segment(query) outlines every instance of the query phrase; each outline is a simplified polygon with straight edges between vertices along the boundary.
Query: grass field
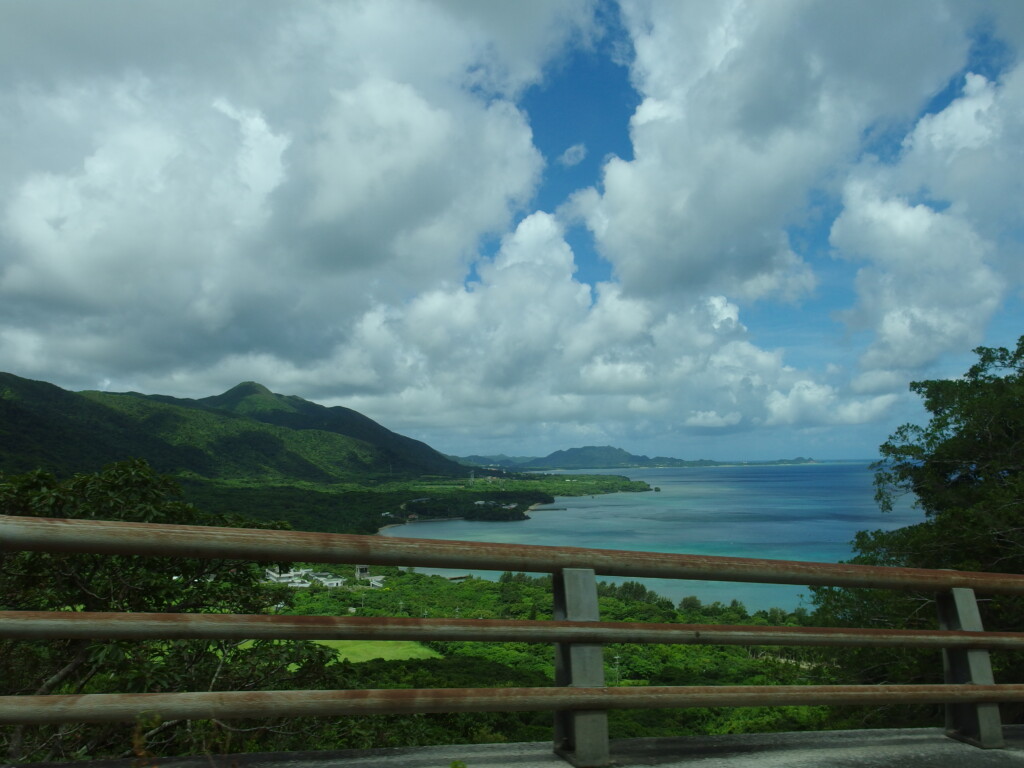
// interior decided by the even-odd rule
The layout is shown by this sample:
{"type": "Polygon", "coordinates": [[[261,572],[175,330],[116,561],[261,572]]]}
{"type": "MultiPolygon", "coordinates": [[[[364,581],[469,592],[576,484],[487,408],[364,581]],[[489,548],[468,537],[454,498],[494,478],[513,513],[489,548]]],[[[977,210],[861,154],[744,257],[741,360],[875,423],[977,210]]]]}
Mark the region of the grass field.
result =
{"type": "MultiPolygon", "coordinates": [[[[314,640],[313,642],[335,649],[338,655],[338,659],[347,659],[353,663],[368,661],[372,659],[396,660],[430,658],[441,658],[440,654],[414,641],[369,641],[347,640],[314,640]]],[[[245,641],[240,645],[244,647],[250,645],[252,641],[245,641]]]]}
{"type": "Polygon", "coordinates": [[[424,658],[440,658],[440,654],[414,641],[369,641],[347,640],[316,640],[317,643],[336,649],[340,658],[345,658],[354,663],[366,661],[377,658],[388,660],[417,659],[424,658]]]}

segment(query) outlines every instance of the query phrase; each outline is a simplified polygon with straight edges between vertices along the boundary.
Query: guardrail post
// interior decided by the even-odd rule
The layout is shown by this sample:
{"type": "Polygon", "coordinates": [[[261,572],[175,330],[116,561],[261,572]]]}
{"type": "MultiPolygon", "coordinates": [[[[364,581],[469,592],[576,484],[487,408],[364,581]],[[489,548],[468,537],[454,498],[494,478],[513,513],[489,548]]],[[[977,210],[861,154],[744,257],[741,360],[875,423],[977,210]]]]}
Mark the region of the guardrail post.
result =
{"type": "MultiPolygon", "coordinates": [[[[999,748],[1005,746],[998,703],[948,703],[946,707],[946,732],[948,736],[982,748],[999,748]]],[[[994,684],[989,652],[985,649],[947,649],[943,649],[943,664],[946,684],[994,684]]],[[[946,630],[984,631],[973,588],[953,588],[947,593],[941,593],[936,597],[940,628],[946,630]]]]}
{"type": "MultiPolygon", "coordinates": [[[[596,768],[610,764],[608,736],[607,712],[600,710],[570,710],[555,712],[554,735],[554,752],[578,768],[596,768]]],[[[595,573],[594,569],[568,568],[554,574],[554,620],[599,621],[599,612],[595,573]]],[[[555,667],[556,685],[576,687],[601,687],[605,686],[602,648],[601,644],[559,643],[555,646],[555,667]]]]}

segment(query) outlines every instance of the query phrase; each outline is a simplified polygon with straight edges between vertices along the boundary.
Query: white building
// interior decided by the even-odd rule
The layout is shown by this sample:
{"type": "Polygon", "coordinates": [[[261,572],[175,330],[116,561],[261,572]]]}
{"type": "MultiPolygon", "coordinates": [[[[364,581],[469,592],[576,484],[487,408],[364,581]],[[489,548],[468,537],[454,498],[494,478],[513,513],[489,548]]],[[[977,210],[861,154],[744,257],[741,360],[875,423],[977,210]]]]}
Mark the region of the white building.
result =
{"type": "Polygon", "coordinates": [[[269,568],[265,570],[265,582],[281,584],[295,588],[305,588],[311,586],[315,582],[327,587],[337,587],[342,586],[347,582],[346,578],[325,572],[316,572],[311,569],[300,569],[281,573],[269,568]]]}

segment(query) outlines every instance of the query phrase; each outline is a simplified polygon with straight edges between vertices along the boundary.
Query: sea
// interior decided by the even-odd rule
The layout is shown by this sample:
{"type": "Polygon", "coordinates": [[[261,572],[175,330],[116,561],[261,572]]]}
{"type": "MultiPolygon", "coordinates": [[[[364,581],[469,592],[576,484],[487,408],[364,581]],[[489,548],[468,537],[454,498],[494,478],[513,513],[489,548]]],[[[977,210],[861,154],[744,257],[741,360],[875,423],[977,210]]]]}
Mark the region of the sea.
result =
{"type": "MultiPolygon", "coordinates": [[[[405,537],[762,558],[837,563],[853,557],[851,543],[857,530],[889,530],[921,522],[925,516],[905,498],[890,513],[881,513],[875,503],[870,460],[858,461],[830,461],[793,465],[730,465],[703,467],[584,470],[559,474],[621,474],[661,489],[657,492],[624,493],[579,497],[557,497],[555,503],[531,510],[529,521],[487,522],[461,520],[416,522],[384,529],[381,535],[405,537]]],[[[809,589],[803,586],[638,578],[647,587],[676,602],[691,594],[706,603],[740,601],[750,612],[775,607],[789,611],[801,606],[812,608],[809,589]]],[[[473,572],[483,578],[498,578],[496,572],[473,572]]],[[[613,582],[624,578],[598,577],[613,582]]]]}

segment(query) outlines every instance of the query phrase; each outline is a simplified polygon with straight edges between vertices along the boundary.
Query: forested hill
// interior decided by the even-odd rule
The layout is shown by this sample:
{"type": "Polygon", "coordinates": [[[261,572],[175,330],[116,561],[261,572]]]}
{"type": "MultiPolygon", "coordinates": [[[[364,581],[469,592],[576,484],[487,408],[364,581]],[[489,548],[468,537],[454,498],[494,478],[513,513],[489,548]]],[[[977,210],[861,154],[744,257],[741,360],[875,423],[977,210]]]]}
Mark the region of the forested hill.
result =
{"type": "Polygon", "coordinates": [[[63,475],[96,470],[109,463],[132,457],[144,458],[160,472],[218,480],[331,483],[372,478],[429,475],[464,476],[469,471],[423,443],[395,433],[355,411],[341,407],[325,407],[298,397],[279,395],[254,382],[243,383],[222,394],[194,400],[136,393],[70,392],[50,384],[0,372],[0,471],[15,473],[41,468],[63,475]]]}
{"type": "Polygon", "coordinates": [[[634,455],[620,448],[609,446],[587,446],[556,451],[543,458],[495,456],[471,456],[458,459],[468,464],[498,467],[515,471],[562,469],[628,468],[649,467],[689,467],[730,465],[736,463],[773,465],[814,463],[813,459],[801,457],[761,462],[727,462],[705,459],[688,460],[659,456],[651,458],[645,455],[634,455]]]}

